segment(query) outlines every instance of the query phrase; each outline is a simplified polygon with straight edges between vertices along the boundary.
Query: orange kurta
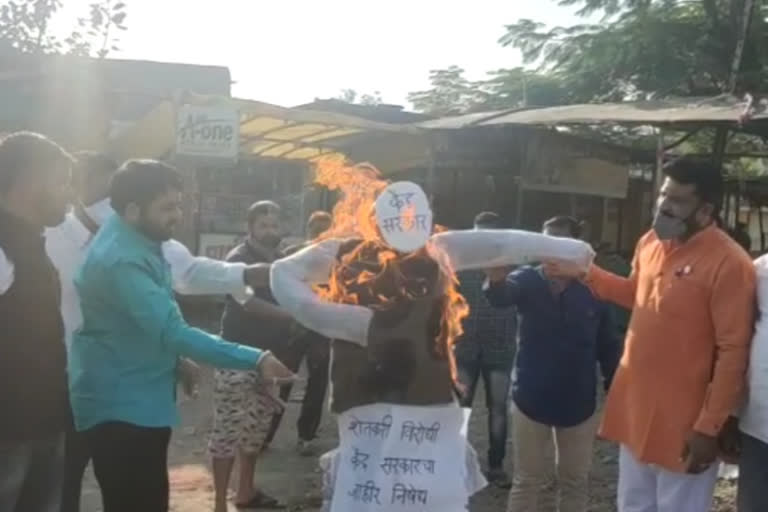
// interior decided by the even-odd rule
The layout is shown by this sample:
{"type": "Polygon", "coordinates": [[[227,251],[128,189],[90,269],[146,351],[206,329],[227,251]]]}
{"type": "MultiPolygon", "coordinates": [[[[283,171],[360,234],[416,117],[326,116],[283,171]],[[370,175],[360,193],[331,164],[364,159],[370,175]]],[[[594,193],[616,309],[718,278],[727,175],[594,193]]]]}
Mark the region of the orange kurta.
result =
{"type": "Polygon", "coordinates": [[[622,278],[595,267],[591,270],[586,282],[599,297],[633,309],[624,352],[607,398],[601,432],[602,437],[626,445],[640,462],[658,465],[673,471],[684,471],[684,466],[680,460],[685,438],[694,430],[709,435],[718,434],[727,418],[740,404],[744,390],[749,344],[753,328],[756,280],[754,267],[747,254],[720,229],[712,226],[697,234],[684,244],[661,242],[652,231],[641,238],[636,251],[630,278],[622,278]]]}

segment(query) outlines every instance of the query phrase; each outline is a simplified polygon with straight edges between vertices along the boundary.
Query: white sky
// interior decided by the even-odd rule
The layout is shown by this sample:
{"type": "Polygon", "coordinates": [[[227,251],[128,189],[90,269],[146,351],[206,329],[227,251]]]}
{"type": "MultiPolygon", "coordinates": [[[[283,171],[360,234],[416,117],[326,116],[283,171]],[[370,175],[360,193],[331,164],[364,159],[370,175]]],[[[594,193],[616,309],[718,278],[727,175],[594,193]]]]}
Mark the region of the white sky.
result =
{"type": "MultiPolygon", "coordinates": [[[[229,66],[235,82],[233,95],[289,106],[338,95],[341,89],[352,88],[362,94],[380,91],[385,102],[406,105],[407,92],[428,88],[428,71],[456,64],[467,70],[469,79],[480,79],[487,70],[520,65],[521,59],[516,50],[499,46],[497,40],[504,32],[503,26],[523,17],[553,25],[577,23],[572,10],[558,7],[554,0],[307,0],[127,0],[127,31],[121,33],[120,50],[113,57],[229,66]]],[[[90,0],[67,0],[68,12],[85,13],[90,0]]]]}

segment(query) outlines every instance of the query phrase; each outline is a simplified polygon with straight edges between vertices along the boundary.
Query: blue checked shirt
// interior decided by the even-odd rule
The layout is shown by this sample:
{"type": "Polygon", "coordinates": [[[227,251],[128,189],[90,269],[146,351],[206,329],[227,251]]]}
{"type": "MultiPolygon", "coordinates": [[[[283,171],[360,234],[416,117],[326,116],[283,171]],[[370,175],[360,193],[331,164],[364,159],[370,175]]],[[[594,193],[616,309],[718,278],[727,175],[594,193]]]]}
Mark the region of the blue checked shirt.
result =
{"type": "Polygon", "coordinates": [[[469,316],[463,322],[464,333],[455,346],[454,353],[459,363],[481,363],[486,366],[493,366],[511,369],[515,358],[517,334],[517,316],[515,307],[500,309],[492,307],[486,298],[483,289],[485,274],[480,271],[466,271],[457,273],[460,285],[459,290],[466,299],[470,308],[469,316]]]}

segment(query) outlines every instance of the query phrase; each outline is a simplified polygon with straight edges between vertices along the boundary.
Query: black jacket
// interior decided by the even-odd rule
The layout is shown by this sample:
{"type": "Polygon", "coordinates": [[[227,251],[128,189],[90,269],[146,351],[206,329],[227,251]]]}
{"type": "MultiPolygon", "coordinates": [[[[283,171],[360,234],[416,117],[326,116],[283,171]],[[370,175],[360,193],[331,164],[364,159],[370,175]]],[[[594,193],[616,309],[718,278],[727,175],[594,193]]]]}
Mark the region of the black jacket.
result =
{"type": "Polygon", "coordinates": [[[61,290],[58,275],[47,255],[43,235],[9,214],[0,210],[0,247],[14,267],[14,280],[9,289],[0,295],[0,405],[0,443],[42,439],[63,432],[72,425],[68,397],[64,328],[60,310],[61,290]]]}

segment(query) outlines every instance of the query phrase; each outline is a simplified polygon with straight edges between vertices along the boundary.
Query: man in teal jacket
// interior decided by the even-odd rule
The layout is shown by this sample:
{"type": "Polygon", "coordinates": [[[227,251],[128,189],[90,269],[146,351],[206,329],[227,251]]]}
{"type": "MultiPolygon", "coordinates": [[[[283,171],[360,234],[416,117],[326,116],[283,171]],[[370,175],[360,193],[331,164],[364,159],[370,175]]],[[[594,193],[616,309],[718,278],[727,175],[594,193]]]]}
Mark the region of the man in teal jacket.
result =
{"type": "Polygon", "coordinates": [[[81,300],[83,324],[73,337],[69,363],[70,394],[77,430],[85,433],[93,458],[95,474],[101,488],[104,512],[166,512],[168,508],[167,450],[171,429],[178,421],[175,392],[176,370],[180,356],[215,366],[243,370],[256,370],[272,384],[291,380],[294,375],[268,352],[231,343],[188,325],[182,317],[172,291],[170,270],[161,250],[161,243],[171,237],[173,228],[181,219],[181,178],[175,169],[158,161],[128,161],[112,179],[111,204],[117,212],[97,234],[75,281],[81,300]]]}

